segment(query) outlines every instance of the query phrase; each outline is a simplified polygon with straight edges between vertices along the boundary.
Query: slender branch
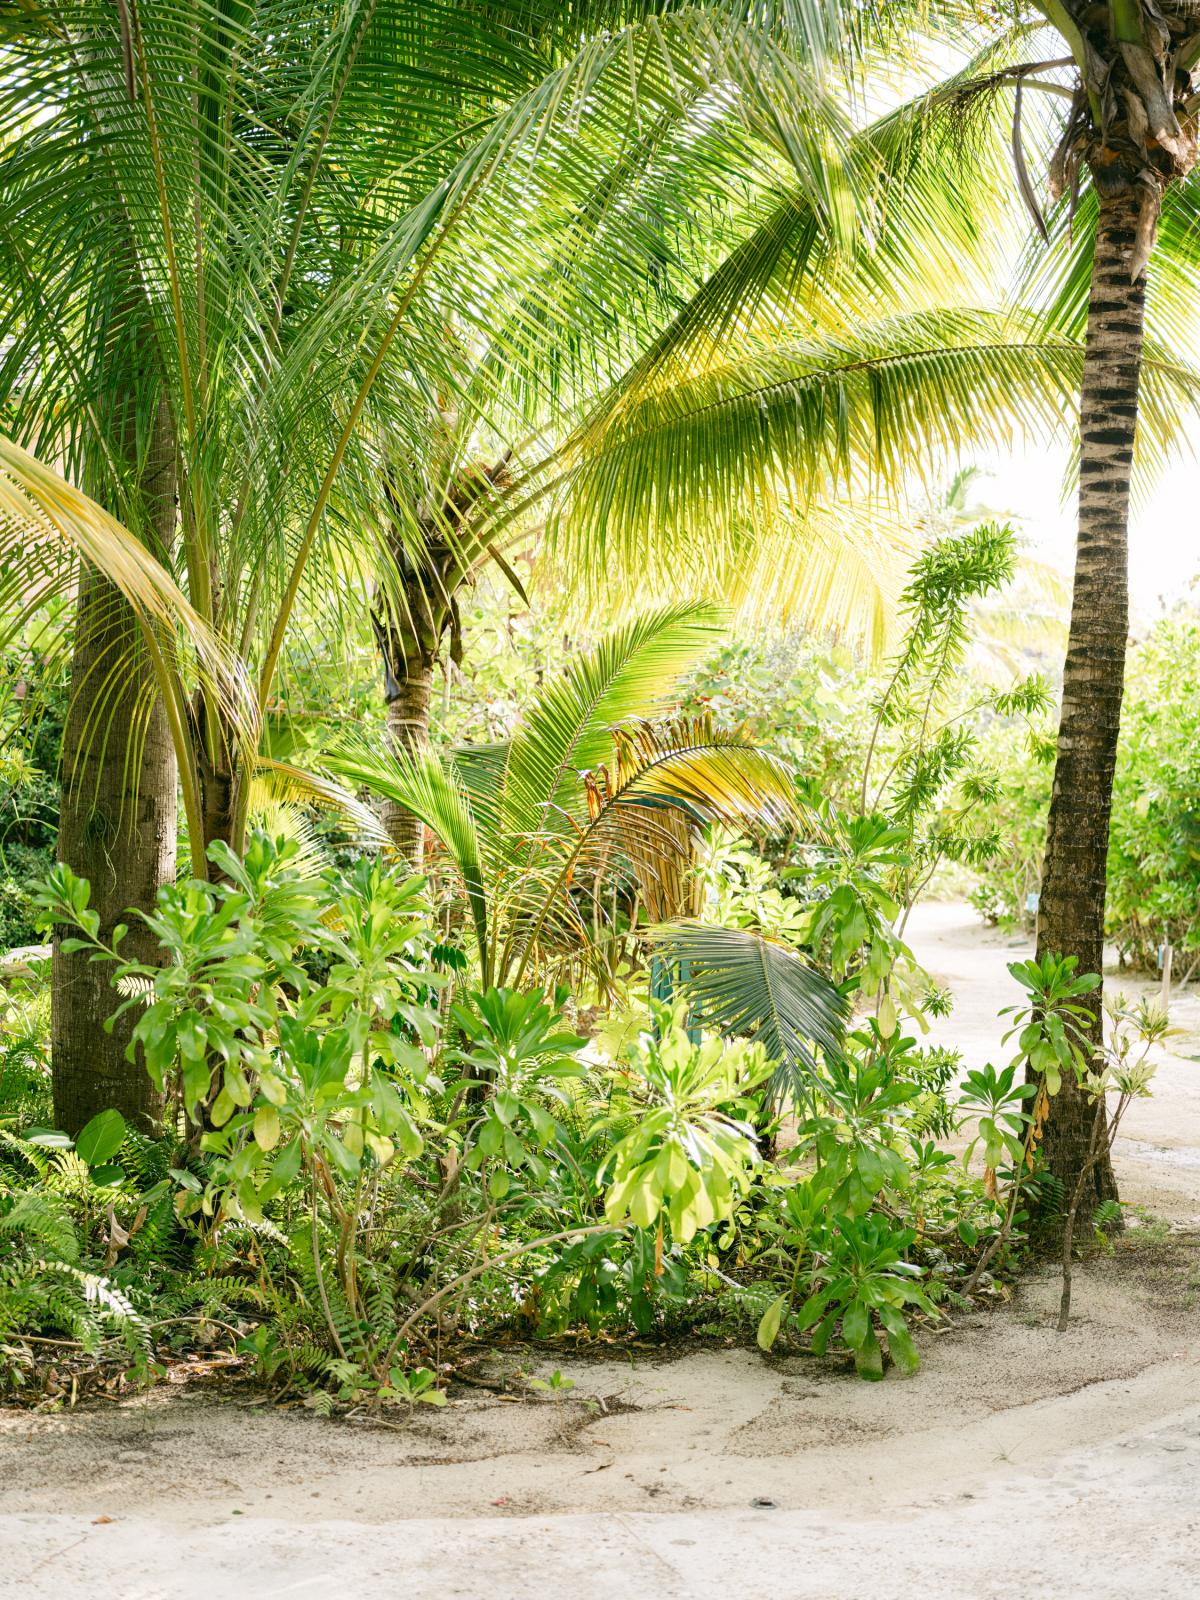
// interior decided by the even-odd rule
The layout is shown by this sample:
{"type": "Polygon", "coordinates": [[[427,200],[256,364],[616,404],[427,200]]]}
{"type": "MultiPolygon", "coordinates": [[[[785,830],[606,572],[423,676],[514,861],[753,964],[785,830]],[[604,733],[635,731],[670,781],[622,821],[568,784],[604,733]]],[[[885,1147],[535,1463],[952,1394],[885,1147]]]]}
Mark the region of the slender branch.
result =
{"type": "Polygon", "coordinates": [[[479,1263],[446,1285],[420,1304],[399,1327],[385,1358],[385,1366],[390,1365],[402,1341],[417,1321],[449,1295],[484,1272],[498,1268],[536,1248],[566,1240],[606,1233],[620,1233],[623,1229],[607,1223],[569,1229],[527,1241],[498,1256],[479,1263]]]}

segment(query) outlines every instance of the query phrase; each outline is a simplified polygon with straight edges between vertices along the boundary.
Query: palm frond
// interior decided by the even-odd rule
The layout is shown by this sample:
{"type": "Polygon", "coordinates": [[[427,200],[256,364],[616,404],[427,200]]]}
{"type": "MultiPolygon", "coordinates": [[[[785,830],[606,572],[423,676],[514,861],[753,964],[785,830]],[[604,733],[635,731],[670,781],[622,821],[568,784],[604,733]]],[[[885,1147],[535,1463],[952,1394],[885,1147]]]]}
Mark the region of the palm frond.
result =
{"type": "Polygon", "coordinates": [[[193,669],[225,716],[230,730],[250,748],[257,739],[258,710],[244,670],[236,655],[184,595],[169,571],[140,540],[99,504],[10,439],[0,436],[0,616],[12,630],[23,626],[32,612],[74,588],[81,560],[104,576],[130,607],[153,666],[156,685],[167,709],[179,756],[184,760],[185,680],[193,669]]]}
{"type": "Polygon", "coordinates": [[[810,1083],[817,1059],[813,1051],[837,1050],[849,1012],[848,1002],[836,987],[792,950],[753,930],[713,927],[692,921],[654,928],[649,935],[662,958],[678,967],[699,1021],[731,1036],[743,1036],[758,1040],[777,1065],[771,1089],[778,1104],[789,1095],[799,1102],[810,1083]]]}
{"type": "Polygon", "coordinates": [[[497,836],[513,851],[545,830],[559,829],[562,817],[578,799],[578,774],[599,765],[610,748],[610,729],[633,713],[645,716],[668,697],[675,683],[718,639],[717,614],[711,607],[693,604],[659,609],[611,632],[589,652],[576,658],[560,679],[548,686],[524,718],[509,748],[497,817],[497,836]]]}
{"type": "Polygon", "coordinates": [[[676,917],[695,907],[694,846],[700,829],[713,822],[745,832],[777,830],[795,817],[795,779],[787,764],[735,733],[717,731],[707,716],[616,727],[610,731],[615,753],[611,768],[602,764],[581,776],[587,818],[567,828],[544,829],[502,886],[507,925],[501,965],[522,975],[531,964],[539,971],[555,961],[586,958],[635,921],[631,906],[655,919],[676,917]]]}
{"type": "Polygon", "coordinates": [[[957,310],[901,316],[768,349],[729,365],[711,368],[581,430],[568,453],[552,535],[569,525],[571,543],[588,543],[596,566],[629,561],[634,538],[643,560],[704,559],[704,545],[719,549],[740,532],[789,514],[802,518],[814,496],[901,486],[907,476],[937,471],[946,454],[1023,431],[1053,432],[1071,412],[1081,363],[1081,345],[1022,319],[984,311],[957,310]]]}
{"type": "Polygon", "coordinates": [[[486,849],[470,799],[454,767],[426,747],[410,751],[369,745],[359,740],[324,758],[328,768],[349,782],[361,786],[408,809],[432,832],[446,849],[461,880],[469,902],[485,983],[492,983],[489,938],[489,891],[486,849]]]}
{"type": "Polygon", "coordinates": [[[387,848],[389,838],[376,813],[349,788],[332,780],[328,775],[305,770],[288,763],[260,755],[256,760],[249,812],[264,811],[269,805],[290,807],[294,810],[302,807],[325,811],[337,816],[359,842],[379,848],[387,848]]]}

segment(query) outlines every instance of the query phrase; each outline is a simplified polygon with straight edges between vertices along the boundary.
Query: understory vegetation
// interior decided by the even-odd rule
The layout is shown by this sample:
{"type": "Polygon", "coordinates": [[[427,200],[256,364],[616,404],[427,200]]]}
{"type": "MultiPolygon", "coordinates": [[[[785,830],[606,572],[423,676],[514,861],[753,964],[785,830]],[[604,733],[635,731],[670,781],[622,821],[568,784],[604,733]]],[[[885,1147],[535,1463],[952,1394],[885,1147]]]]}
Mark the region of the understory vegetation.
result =
{"type": "MultiPolygon", "coordinates": [[[[1143,972],[1161,970],[1167,945],[1173,947],[1174,982],[1185,982],[1194,975],[1200,951],[1200,824],[1196,803],[1200,788],[1200,632],[1187,607],[1178,616],[1161,621],[1133,646],[1127,674],[1122,734],[1117,758],[1108,866],[1107,933],[1123,964],[1143,972]]],[[[987,920],[1008,927],[1032,927],[1055,750],[1053,727],[1045,723],[1005,734],[994,758],[1003,777],[987,814],[997,840],[997,851],[982,868],[970,898],[987,920]]]]}
{"type": "Polygon", "coordinates": [[[195,1371],[234,1371],[322,1410],[439,1404],[480,1343],[724,1338],[843,1361],[868,1380],[915,1370],[928,1328],[967,1304],[1002,1297],[1033,1248],[1058,1253],[1066,1327],[1076,1251],[1122,1225],[1112,1145],[1168,1034],[1165,1010],[1104,993],[1106,933],[1124,964],[1185,984],[1200,961],[1196,609],[1130,624],[1131,498],[1195,431],[1200,10],[1193,1],[949,0],[66,0],[4,7],[0,46],[0,1067],[0,1396],[53,1405],[195,1371]],[[914,954],[913,909],[937,893],[969,894],[984,920],[1035,936],[1013,979],[999,1059],[968,1059],[954,1044],[954,998],[914,954]],[[1075,576],[1050,571],[965,464],[1000,450],[1058,458],[1079,491],[1075,576]]]}
{"type": "MultiPolygon", "coordinates": [[[[166,965],[123,958],[123,928],[103,939],[85,880],[57,865],[37,891],[38,915],[107,970],[115,1011],[134,1017],[131,1047],[163,1099],[165,1133],[103,1111],[72,1140],[52,1126],[46,966],[36,955],[8,973],[0,1105],[0,1335],[7,1393],[33,1399],[149,1383],[181,1361],[225,1363],[321,1408],[442,1402],[460,1352],[476,1340],[711,1336],[849,1357],[865,1378],[917,1368],[922,1328],[980,1293],[996,1295],[1019,1255],[1033,1208],[1070,1206],[1036,1170],[1036,1129],[1064,1075],[1087,1077],[1070,1001],[1090,985],[1069,963],[1017,964],[1012,1057],[966,1075],[957,1052],[921,1042],[929,1021],[952,1007],[904,943],[906,913],[942,870],[994,872],[1005,793],[986,754],[997,738],[1036,741],[1047,692],[1038,674],[995,688],[966,671],[981,632],[975,607],[1010,582],[1017,552],[1009,529],[984,523],[938,539],[912,569],[901,646],[874,676],[846,650],[802,640],[729,647],[703,610],[653,613],[559,665],[507,739],[400,757],[359,738],[321,736],[328,770],[411,804],[430,833],[425,873],[353,840],[362,812],[275,806],[240,855],[211,845],[212,878],[165,886],[150,920],[166,965]]],[[[1146,1085],[1115,1057],[1111,1069],[1131,1096],[1146,1085]]],[[[1122,1025],[1154,1036],[1147,1015],[1122,1025]]]]}

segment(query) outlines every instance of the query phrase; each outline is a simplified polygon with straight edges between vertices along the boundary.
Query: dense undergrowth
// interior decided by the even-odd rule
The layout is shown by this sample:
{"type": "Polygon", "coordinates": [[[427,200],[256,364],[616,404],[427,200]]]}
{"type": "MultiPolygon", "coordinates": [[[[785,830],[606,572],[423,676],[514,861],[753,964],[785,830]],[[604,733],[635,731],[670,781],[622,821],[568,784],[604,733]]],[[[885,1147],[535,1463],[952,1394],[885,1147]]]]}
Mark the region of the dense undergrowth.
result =
{"type": "MultiPolygon", "coordinates": [[[[1074,1073],[1095,1102],[1145,1092],[1142,1060],[1116,1051],[1106,1072],[1087,1071],[1072,1008],[1092,983],[1067,963],[1017,964],[1011,1059],[964,1075],[958,1053],[922,1043],[929,1019],[950,1008],[903,940],[908,911],[947,862],[981,869],[997,855],[999,785],[984,755],[1000,730],[1029,730],[1046,704],[1037,676],[960,701],[973,604],[1012,574],[1009,531],[985,526],[931,545],[906,592],[909,632],[880,683],[858,682],[870,710],[852,750],[831,681],[853,664],[807,650],[749,738],[735,702],[765,668],[735,651],[692,667],[673,719],[628,722],[647,670],[683,672],[698,649],[688,617],[637,623],[556,678],[507,744],[370,764],[359,748],[339,768],[404,796],[437,837],[425,874],[412,875],[380,853],[328,848],[309,826],[259,826],[242,857],[213,845],[214,882],[185,880],[162,892],[152,920],[168,962],[145,967],[100,940],[86,884],[58,867],[38,895],[43,922],[109,966],[117,1005],[136,1015],[135,1050],[162,1096],[162,1123],[154,1136],[105,1111],[71,1140],[52,1126],[46,974],[29,967],[6,990],[0,1084],[0,1366],[5,1397],[53,1403],[94,1386],[146,1385],[185,1359],[224,1363],[318,1406],[438,1403],[465,1340],[725,1336],[846,1356],[865,1378],[917,1366],[921,1326],[995,1285],[1013,1267],[1031,1207],[1071,1207],[1037,1172],[1037,1141],[1048,1098],[1074,1073]],[[561,757],[610,745],[613,766],[561,757]],[[780,753],[770,714],[793,729],[780,753]]],[[[1128,1038],[1154,1031],[1151,1019],[1124,1018],[1128,1038]]]]}
{"type": "MultiPolygon", "coordinates": [[[[312,1386],[338,1399],[405,1396],[414,1366],[437,1369],[458,1336],[516,1328],[536,1339],[579,1330],[668,1334],[714,1324],[750,1335],[759,1326],[826,1345],[838,1325],[865,1373],[882,1371],[877,1328],[900,1365],[916,1364],[906,1318],[952,1300],[979,1242],[996,1229],[994,1202],[932,1138],[958,1120],[946,1092],[950,1063],[873,1019],[852,1033],[798,1118],[779,1129],[763,1047],[690,1037],[684,1007],[656,1003],[618,1021],[588,1047],[544,991],[460,991],[446,1004],[456,953],[437,943],[421,884],[364,861],[351,875],[300,876],[292,847],[259,835],[228,886],[181,885],[158,913],[178,964],[158,974],[119,965],[119,985],[142,1010],[137,1031],[181,1134],[152,1141],[105,1113],[73,1142],[39,1124],[49,1103],[44,1048],[36,1034],[8,1048],[2,1145],[0,1321],[10,1389],[38,1385],[40,1340],[74,1339],[88,1355],[119,1359],[132,1381],[148,1381],[176,1351],[215,1345],[244,1356],[265,1379],[312,1386]],[[789,1147],[770,1161],[761,1154],[774,1138],[789,1147]]],[[[88,921],[83,886],[62,874],[56,911],[88,921]]]]}

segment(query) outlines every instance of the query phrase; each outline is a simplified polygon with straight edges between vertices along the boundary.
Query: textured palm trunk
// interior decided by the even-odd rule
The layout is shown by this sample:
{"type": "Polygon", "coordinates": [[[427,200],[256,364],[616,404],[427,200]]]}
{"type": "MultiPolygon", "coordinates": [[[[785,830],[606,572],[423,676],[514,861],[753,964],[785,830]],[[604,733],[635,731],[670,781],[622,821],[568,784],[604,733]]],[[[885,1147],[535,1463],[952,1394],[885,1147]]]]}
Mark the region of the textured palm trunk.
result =
{"type": "MultiPolygon", "coordinates": [[[[393,574],[373,613],[373,625],[382,660],[388,740],[397,752],[411,751],[426,742],[429,735],[434,671],[447,644],[450,661],[461,662],[461,633],[457,598],[484,546],[476,542],[468,527],[471,510],[482,495],[502,485],[509,456],[507,451],[495,464],[469,463],[457,473],[435,517],[418,509],[425,545],[415,557],[398,530],[393,549],[393,574]],[[399,579],[399,592],[391,592],[395,577],[399,579]]],[[[424,827],[405,807],[385,801],[380,817],[397,852],[419,871],[423,865],[424,827]]]]}
{"type": "MultiPolygon", "coordinates": [[[[216,763],[211,763],[201,750],[198,765],[201,810],[205,850],[217,840],[240,849],[239,841],[235,840],[237,783],[229,759],[224,753],[226,748],[225,731],[218,723],[218,744],[221,755],[216,763]]],[[[210,866],[210,874],[216,870],[210,866]]]]}
{"type": "MultiPolygon", "coordinates": [[[[1078,537],[1069,641],[1064,670],[1062,704],[1037,930],[1037,951],[1077,957],[1079,973],[1102,973],[1107,859],[1113,779],[1120,725],[1128,625],[1127,529],[1142,347],[1145,277],[1130,281],[1143,219],[1144,191],[1131,185],[1101,203],[1090,293],[1086,348],[1081,391],[1081,452],[1078,537]]],[[[1046,1167],[1070,1192],[1088,1156],[1093,1112],[1069,1077],[1053,1102],[1041,1144],[1046,1167]]],[[[1099,1200],[1117,1195],[1107,1155],[1096,1165],[1081,1207],[1084,1223],[1099,1200]]],[[[1102,1024],[1101,989],[1091,997],[1093,1038],[1099,1043],[1102,1024]]]]}
{"type": "MultiPolygon", "coordinates": [[[[159,887],[175,879],[177,770],[173,746],[134,616],[118,590],[91,568],[84,568],[80,583],[69,711],[64,732],[59,858],[91,884],[91,905],[100,915],[100,937],[108,941],[118,921],[129,927],[121,949],[132,958],[154,963],[161,956],[156,939],[130,909],[152,910],[159,887]]],[[[52,1064],[55,1117],[59,1126],[74,1134],[99,1110],[114,1106],[134,1124],[151,1129],[161,1120],[161,1101],[142,1062],[125,1058],[135,1017],[127,1012],[108,1033],[103,1025],[120,1003],[111,985],[112,967],[63,950],[56,936],[53,953],[52,1016],[52,1064]]],[[[166,408],[158,415],[142,481],[149,529],[164,550],[172,543],[175,515],[174,441],[166,408]]]]}
{"type": "MultiPolygon", "coordinates": [[[[393,665],[389,672],[389,695],[386,708],[386,723],[389,742],[398,752],[416,749],[428,739],[433,683],[433,663],[418,658],[410,663],[400,663],[398,673],[393,665]]],[[[388,800],[383,804],[381,819],[396,850],[416,869],[420,868],[423,857],[423,824],[407,808],[388,800]]]]}

